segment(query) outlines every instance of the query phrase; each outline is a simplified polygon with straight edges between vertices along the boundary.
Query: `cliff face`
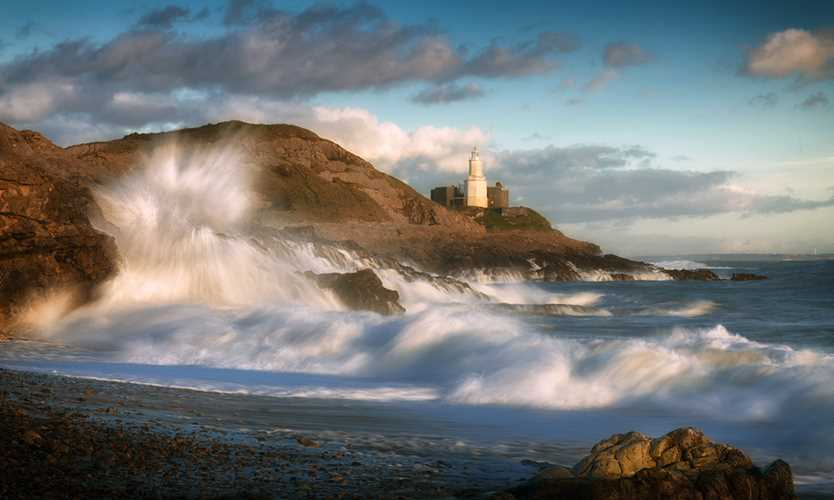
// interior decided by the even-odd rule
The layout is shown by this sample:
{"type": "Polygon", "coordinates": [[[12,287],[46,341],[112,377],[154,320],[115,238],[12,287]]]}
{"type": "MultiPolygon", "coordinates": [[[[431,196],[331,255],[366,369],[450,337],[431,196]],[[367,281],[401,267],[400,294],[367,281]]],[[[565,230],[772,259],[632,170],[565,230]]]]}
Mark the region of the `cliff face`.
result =
{"type": "Polygon", "coordinates": [[[90,225],[88,214],[93,205],[86,178],[81,174],[82,166],[62,150],[38,133],[27,131],[19,132],[0,123],[0,336],[12,317],[27,305],[27,301],[56,288],[72,288],[81,301],[92,292],[94,287],[114,271],[115,248],[111,238],[94,230],[90,225]]]}

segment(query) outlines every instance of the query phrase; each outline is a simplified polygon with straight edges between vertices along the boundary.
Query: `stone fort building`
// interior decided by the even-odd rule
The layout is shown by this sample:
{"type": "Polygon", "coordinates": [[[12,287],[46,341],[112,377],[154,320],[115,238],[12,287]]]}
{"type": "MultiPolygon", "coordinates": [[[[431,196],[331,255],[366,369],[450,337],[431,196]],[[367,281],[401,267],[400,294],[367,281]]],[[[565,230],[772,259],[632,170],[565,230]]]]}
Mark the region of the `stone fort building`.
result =
{"type": "Polygon", "coordinates": [[[459,209],[471,207],[505,209],[509,207],[509,192],[500,182],[496,182],[495,186],[487,186],[487,182],[477,147],[474,147],[469,160],[469,174],[465,182],[465,187],[450,185],[438,187],[431,190],[431,199],[436,202],[449,208],[459,209]]]}

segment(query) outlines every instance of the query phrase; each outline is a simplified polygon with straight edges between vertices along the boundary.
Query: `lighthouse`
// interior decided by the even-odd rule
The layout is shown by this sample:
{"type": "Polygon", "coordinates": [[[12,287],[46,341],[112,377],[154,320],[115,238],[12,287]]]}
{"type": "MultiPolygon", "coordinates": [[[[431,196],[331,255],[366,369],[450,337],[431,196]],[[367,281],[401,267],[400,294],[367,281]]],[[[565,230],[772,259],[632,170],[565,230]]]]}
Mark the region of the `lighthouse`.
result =
{"type": "Polygon", "coordinates": [[[479,157],[477,146],[475,146],[472,151],[469,161],[469,174],[466,182],[465,201],[466,206],[473,207],[488,208],[487,186],[487,182],[483,172],[483,168],[482,163],[479,157]]]}
{"type": "Polygon", "coordinates": [[[469,174],[463,187],[461,184],[440,186],[432,189],[430,195],[432,200],[448,208],[455,209],[462,209],[470,207],[496,209],[500,214],[505,209],[509,209],[509,190],[503,186],[501,182],[496,182],[495,186],[488,187],[477,147],[476,145],[471,152],[469,163],[469,174]]]}

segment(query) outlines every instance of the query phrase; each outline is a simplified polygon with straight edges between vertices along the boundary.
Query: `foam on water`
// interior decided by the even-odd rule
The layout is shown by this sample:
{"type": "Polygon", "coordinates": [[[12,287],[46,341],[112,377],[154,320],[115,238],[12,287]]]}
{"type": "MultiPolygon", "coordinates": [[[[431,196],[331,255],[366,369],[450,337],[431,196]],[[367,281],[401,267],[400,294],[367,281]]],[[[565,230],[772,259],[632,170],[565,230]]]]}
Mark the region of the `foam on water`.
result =
{"type": "Polygon", "coordinates": [[[705,315],[710,313],[718,306],[715,302],[707,300],[700,300],[681,306],[659,307],[646,308],[638,313],[643,315],[666,316],[692,318],[705,315]]]}
{"type": "Polygon", "coordinates": [[[731,269],[733,267],[712,265],[695,261],[683,259],[677,259],[675,260],[665,260],[656,262],[652,262],[652,264],[661,268],[678,270],[679,269],[687,270],[706,269],[731,269]]]}
{"type": "MultiPolygon", "coordinates": [[[[66,343],[102,353],[105,359],[122,363],[198,366],[274,372],[336,375],[378,380],[382,388],[393,383],[415,384],[438,399],[469,404],[504,404],[559,409],[601,408],[637,404],[650,404],[687,413],[742,420],[783,419],[800,407],[833,415],[834,387],[828,382],[834,378],[834,358],[811,350],[797,350],[784,345],[758,343],[734,334],[722,326],[704,329],[678,328],[657,335],[624,339],[566,338],[543,333],[517,318],[464,304],[433,307],[395,319],[371,314],[273,307],[228,310],[199,306],[160,306],[110,314],[105,321],[90,316],[65,323],[59,337],[66,343]]],[[[307,391],[312,394],[356,393],[355,388],[307,391]]]]}

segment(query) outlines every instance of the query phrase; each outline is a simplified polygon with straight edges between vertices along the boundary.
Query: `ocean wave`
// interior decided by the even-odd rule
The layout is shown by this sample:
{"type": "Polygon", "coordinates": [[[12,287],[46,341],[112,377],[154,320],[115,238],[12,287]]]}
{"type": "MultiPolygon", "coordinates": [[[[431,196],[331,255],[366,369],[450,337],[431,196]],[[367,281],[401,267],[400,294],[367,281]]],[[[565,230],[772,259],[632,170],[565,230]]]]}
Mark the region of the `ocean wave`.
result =
{"type": "Polygon", "coordinates": [[[607,317],[613,314],[606,309],[582,305],[560,304],[511,304],[501,303],[495,305],[495,309],[520,314],[552,316],[586,316],[607,317]]]}
{"type": "MultiPolygon", "coordinates": [[[[376,379],[384,383],[405,383],[434,388],[438,398],[457,403],[514,405],[558,409],[604,408],[635,404],[647,404],[728,419],[755,420],[777,418],[800,409],[815,409],[834,416],[834,358],[812,350],[797,350],[784,345],[755,342],[719,326],[702,329],[681,328],[640,338],[567,338],[540,332],[519,318],[468,305],[436,306],[398,318],[383,318],[378,315],[277,307],[246,310],[229,310],[190,305],[167,306],[112,313],[107,317],[75,317],[58,336],[67,344],[105,353],[112,361],[143,364],[187,365],[287,373],[323,374],[376,379]]],[[[343,390],[334,386],[331,396],[343,390]]]]}
{"type": "Polygon", "coordinates": [[[642,315],[666,316],[692,318],[708,314],[714,311],[717,306],[715,302],[707,300],[701,300],[680,306],[653,307],[640,310],[637,314],[642,315]]]}
{"type": "Polygon", "coordinates": [[[723,266],[717,266],[706,263],[682,259],[680,260],[668,260],[655,262],[651,262],[651,264],[665,269],[672,269],[676,270],[681,269],[685,270],[708,269],[733,269],[733,267],[723,266]]]}
{"type": "MultiPolygon", "coordinates": [[[[618,273],[628,275],[635,281],[668,281],[673,278],[666,273],[658,270],[656,271],[630,272],[618,273]]],[[[598,282],[616,281],[611,272],[602,270],[577,270],[581,281],[598,282]]]]}

